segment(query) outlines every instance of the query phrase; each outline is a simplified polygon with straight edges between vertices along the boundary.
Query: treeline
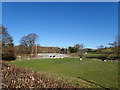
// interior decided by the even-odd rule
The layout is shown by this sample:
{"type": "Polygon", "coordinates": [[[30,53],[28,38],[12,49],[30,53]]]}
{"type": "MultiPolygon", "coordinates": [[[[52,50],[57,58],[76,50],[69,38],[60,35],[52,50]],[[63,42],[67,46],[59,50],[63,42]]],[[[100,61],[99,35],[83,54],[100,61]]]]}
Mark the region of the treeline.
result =
{"type": "Polygon", "coordinates": [[[7,30],[7,28],[6,28],[1,25],[0,28],[1,38],[2,40],[1,44],[1,48],[0,48],[2,56],[2,60],[6,60],[10,61],[11,60],[15,60],[16,58],[16,56],[27,55],[34,57],[39,53],[58,53],[69,54],[74,53],[80,56],[81,56],[86,52],[92,54],[92,53],[95,54],[106,54],[107,55],[102,55],[101,57],[103,56],[107,56],[108,53],[109,55],[109,57],[115,58],[120,57],[120,49],[119,51],[120,47],[120,38],[118,35],[117,37],[113,43],[107,43],[111,46],[109,47],[105,47],[102,45],[98,46],[98,49],[84,48],[84,44],[77,44],[73,46],[69,46],[68,48],[52,47],[46,47],[40,46],[37,42],[39,38],[39,36],[37,34],[33,33],[27,35],[20,38],[19,42],[20,44],[16,46],[15,46],[13,42],[13,38],[10,35],[7,30]]]}
{"type": "Polygon", "coordinates": [[[81,44],[77,44],[73,47],[66,48],[54,47],[45,47],[41,46],[36,43],[38,39],[39,39],[37,34],[31,33],[33,34],[29,34],[25,36],[21,37],[19,41],[20,45],[15,46],[13,42],[13,38],[10,35],[7,30],[8,29],[2,26],[0,26],[0,29],[2,37],[2,51],[1,49],[2,55],[2,60],[6,60],[10,61],[11,60],[15,60],[17,56],[28,55],[31,57],[35,57],[37,54],[38,53],[64,53],[62,54],[71,53],[77,53],[81,51],[79,50],[83,48],[83,45],[81,44]]]}
{"type": "MultiPolygon", "coordinates": [[[[13,41],[13,39],[10,35],[7,30],[7,28],[6,28],[1,25],[0,27],[0,31],[1,37],[0,37],[2,42],[0,44],[1,44],[1,48],[0,48],[2,56],[2,60],[7,60],[8,61],[15,60],[16,59],[16,55],[17,55],[15,47],[13,41]]],[[[27,54],[33,54],[34,52],[33,47],[35,44],[35,42],[38,36],[35,34],[30,34],[26,36],[23,36],[20,40],[20,48],[19,49],[20,53],[27,54]]]]}
{"type": "Polygon", "coordinates": [[[10,35],[7,30],[7,28],[6,28],[1,25],[0,26],[1,40],[2,42],[0,44],[1,44],[1,48],[0,48],[2,56],[2,60],[7,60],[8,61],[15,60],[17,55],[24,54],[31,54],[32,56],[35,55],[36,51],[36,49],[34,49],[36,45],[36,42],[38,38],[38,35],[33,33],[31,34],[26,35],[28,36],[24,36],[20,39],[19,43],[20,41],[20,45],[19,46],[15,46],[13,42],[13,39],[10,35]]]}
{"type": "Polygon", "coordinates": [[[20,44],[16,46],[14,45],[13,40],[13,39],[10,35],[7,30],[7,28],[6,28],[1,25],[0,26],[1,39],[2,43],[1,41],[1,46],[0,51],[1,49],[2,60],[6,60],[8,61],[15,60],[17,57],[18,56],[26,55],[31,57],[35,57],[37,54],[38,53],[59,53],[63,52],[61,53],[66,53],[65,48],[64,51],[61,51],[61,48],[57,47],[45,47],[41,46],[36,43],[39,38],[37,34],[33,33],[27,35],[20,38],[19,42],[20,44]]]}

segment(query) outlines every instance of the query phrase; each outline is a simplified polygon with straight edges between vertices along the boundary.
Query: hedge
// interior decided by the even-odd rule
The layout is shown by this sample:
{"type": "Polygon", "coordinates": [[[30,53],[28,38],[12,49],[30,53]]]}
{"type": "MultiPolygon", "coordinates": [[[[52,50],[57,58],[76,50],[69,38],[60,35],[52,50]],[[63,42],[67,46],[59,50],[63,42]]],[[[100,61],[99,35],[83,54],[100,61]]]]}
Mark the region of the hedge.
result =
{"type": "Polygon", "coordinates": [[[105,59],[110,60],[116,60],[120,59],[120,57],[119,57],[114,54],[87,54],[83,56],[86,58],[95,58],[105,60],[105,59]]]}

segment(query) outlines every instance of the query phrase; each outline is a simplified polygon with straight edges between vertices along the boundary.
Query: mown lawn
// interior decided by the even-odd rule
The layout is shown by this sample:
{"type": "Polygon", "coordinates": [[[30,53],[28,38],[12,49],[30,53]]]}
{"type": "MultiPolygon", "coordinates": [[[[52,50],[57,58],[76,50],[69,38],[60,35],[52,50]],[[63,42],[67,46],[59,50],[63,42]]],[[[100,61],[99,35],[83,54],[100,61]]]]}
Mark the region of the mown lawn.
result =
{"type": "Polygon", "coordinates": [[[26,60],[11,62],[10,63],[16,66],[26,67],[28,68],[32,68],[33,70],[37,70],[37,71],[46,73],[50,74],[54,76],[55,74],[58,77],[65,79],[66,78],[72,78],[69,80],[72,80],[73,78],[73,82],[75,85],[74,80],[74,79],[78,80],[80,79],[78,77],[84,78],[85,79],[90,80],[99,84],[102,86],[110,88],[117,88],[118,86],[118,62],[105,62],[93,59],[86,58],[81,61],[80,62],[78,58],[67,58],[63,59],[48,59],[32,60],[26,60]]]}

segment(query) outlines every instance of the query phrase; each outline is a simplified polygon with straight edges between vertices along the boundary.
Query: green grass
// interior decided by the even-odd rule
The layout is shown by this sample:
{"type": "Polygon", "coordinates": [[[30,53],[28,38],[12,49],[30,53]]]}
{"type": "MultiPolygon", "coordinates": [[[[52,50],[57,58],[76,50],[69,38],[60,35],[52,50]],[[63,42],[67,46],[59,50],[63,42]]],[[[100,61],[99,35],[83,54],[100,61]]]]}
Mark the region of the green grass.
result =
{"type": "Polygon", "coordinates": [[[72,83],[76,84],[77,83],[73,81],[76,80],[78,80],[77,82],[79,83],[79,78],[77,77],[81,77],[86,79],[89,80],[93,81],[105,87],[113,88],[117,88],[118,86],[118,63],[116,62],[105,62],[93,59],[91,59],[85,58],[85,59],[81,61],[80,62],[78,58],[67,58],[63,59],[45,59],[35,60],[27,61],[27,60],[11,62],[10,63],[16,66],[26,67],[28,68],[32,68],[32,69],[40,72],[44,72],[50,74],[54,76],[55,74],[58,77],[64,78],[62,79],[69,78],[67,79],[71,78],[70,80],[74,79],[73,80],[72,83]]]}
{"type": "MultiPolygon", "coordinates": [[[[87,58],[91,57],[95,57],[96,58],[102,55],[105,55],[103,54],[84,54],[83,57],[89,57],[87,58]]],[[[74,54],[70,56],[74,57],[78,57],[80,56],[76,54],[74,54]]]]}
{"type": "Polygon", "coordinates": [[[84,57],[98,57],[102,55],[105,55],[103,54],[85,54],[84,57]]]}

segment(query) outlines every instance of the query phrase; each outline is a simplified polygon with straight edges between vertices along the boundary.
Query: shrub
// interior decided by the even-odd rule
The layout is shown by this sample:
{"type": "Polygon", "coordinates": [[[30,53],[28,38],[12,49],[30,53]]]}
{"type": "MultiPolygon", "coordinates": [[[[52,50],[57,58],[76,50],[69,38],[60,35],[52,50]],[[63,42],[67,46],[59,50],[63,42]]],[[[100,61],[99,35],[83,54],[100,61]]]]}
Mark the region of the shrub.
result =
{"type": "Polygon", "coordinates": [[[69,47],[68,50],[68,51],[72,53],[76,53],[77,52],[77,48],[73,47],[69,47]]]}
{"type": "Polygon", "coordinates": [[[17,57],[13,54],[11,54],[5,53],[7,54],[2,54],[2,60],[11,61],[11,60],[15,60],[16,58],[17,57]]]}
{"type": "Polygon", "coordinates": [[[108,55],[106,54],[102,54],[98,57],[96,58],[104,60],[108,59],[108,55]]]}
{"type": "Polygon", "coordinates": [[[101,56],[101,54],[88,54],[84,55],[84,57],[89,58],[99,58],[97,57],[101,56]]]}
{"type": "Polygon", "coordinates": [[[119,58],[120,57],[118,57],[114,54],[112,54],[108,56],[108,59],[111,60],[115,60],[119,58]]]}

